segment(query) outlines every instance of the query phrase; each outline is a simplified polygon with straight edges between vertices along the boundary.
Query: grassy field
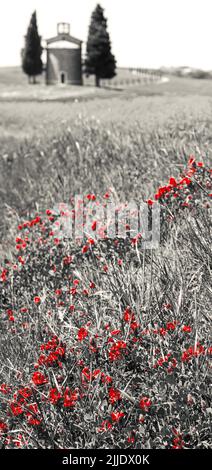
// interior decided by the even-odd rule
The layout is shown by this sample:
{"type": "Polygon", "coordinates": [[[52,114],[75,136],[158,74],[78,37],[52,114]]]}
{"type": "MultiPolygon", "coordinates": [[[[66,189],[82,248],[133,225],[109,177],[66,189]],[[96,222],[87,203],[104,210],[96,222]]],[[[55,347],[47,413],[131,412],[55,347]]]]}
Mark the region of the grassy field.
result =
{"type": "MultiPolygon", "coordinates": [[[[2,447],[45,448],[188,448],[210,448],[210,429],[209,356],[211,352],[209,329],[211,288],[210,211],[211,184],[209,167],[212,155],[212,82],[173,78],[167,83],[144,83],[118,90],[91,91],[90,95],[65,98],[60,92],[56,99],[41,101],[43,90],[37,85],[36,97],[30,89],[27,100],[21,95],[14,101],[1,95],[15,87],[12,77],[10,87],[0,72],[0,206],[1,222],[0,305],[1,309],[0,432],[2,447]],[[111,201],[118,205],[131,201],[138,203],[148,200],[149,214],[158,200],[161,208],[161,244],[155,249],[143,249],[141,237],[134,237],[126,220],[127,238],[108,239],[106,228],[100,225],[95,210],[111,201]],[[87,212],[91,200],[94,205],[88,233],[82,241],[58,237],[56,228],[59,220],[53,209],[59,203],[71,204],[75,195],[81,195],[87,212]],[[106,236],[98,241],[99,231],[106,236]]],[[[19,77],[17,88],[23,89],[23,83],[19,77]]]]}

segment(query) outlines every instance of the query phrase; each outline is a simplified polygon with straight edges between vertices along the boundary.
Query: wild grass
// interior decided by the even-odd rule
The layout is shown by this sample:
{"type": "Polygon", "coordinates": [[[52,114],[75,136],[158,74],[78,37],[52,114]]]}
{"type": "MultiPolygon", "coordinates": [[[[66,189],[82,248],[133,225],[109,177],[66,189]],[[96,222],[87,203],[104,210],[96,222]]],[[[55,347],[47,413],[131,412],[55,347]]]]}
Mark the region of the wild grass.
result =
{"type": "MultiPolygon", "coordinates": [[[[68,115],[59,129],[56,118],[47,118],[49,140],[39,128],[39,119],[35,118],[35,135],[9,149],[10,139],[6,139],[1,168],[2,261],[1,272],[1,351],[0,386],[1,399],[0,426],[2,447],[45,448],[210,448],[210,401],[209,382],[211,268],[209,195],[211,191],[210,173],[207,168],[211,158],[210,137],[211,133],[210,104],[205,106],[204,97],[196,99],[196,106],[189,98],[174,100],[162,97],[165,110],[161,111],[161,98],[137,98],[132,102],[118,99],[88,104],[87,113],[94,111],[95,119],[82,114],[75,120],[63,105],[53,106],[57,117],[59,109],[68,115]],[[155,250],[143,250],[140,242],[134,243],[129,239],[113,241],[107,239],[93,244],[85,239],[82,245],[67,239],[57,239],[52,225],[56,219],[50,212],[57,203],[70,201],[70,197],[80,193],[88,204],[88,195],[95,194],[97,201],[105,202],[105,192],[118,203],[127,201],[153,199],[158,187],[168,183],[170,176],[179,180],[190,170],[191,184],[171,189],[171,200],[162,198],[161,245],[155,250]],[[186,164],[191,154],[204,165],[186,164]],[[123,114],[115,125],[112,117],[123,114]],[[81,245],[90,247],[85,251],[81,245]]],[[[36,108],[34,116],[40,116],[42,108],[36,108]]],[[[84,105],[79,102],[79,114],[84,105]]]]}

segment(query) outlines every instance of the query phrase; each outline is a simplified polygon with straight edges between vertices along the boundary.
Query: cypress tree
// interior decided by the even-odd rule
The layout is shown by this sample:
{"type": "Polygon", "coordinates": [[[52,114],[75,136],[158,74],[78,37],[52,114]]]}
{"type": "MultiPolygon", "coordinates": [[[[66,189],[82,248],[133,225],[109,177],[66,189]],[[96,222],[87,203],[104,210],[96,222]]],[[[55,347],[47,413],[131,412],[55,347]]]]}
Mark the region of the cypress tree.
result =
{"type": "Polygon", "coordinates": [[[41,57],[42,55],[41,37],[38,32],[37,19],[36,10],[32,15],[30,23],[25,38],[25,47],[23,51],[22,58],[22,67],[24,72],[29,78],[29,82],[31,82],[31,78],[33,78],[33,83],[36,84],[36,76],[41,74],[43,69],[43,65],[41,57]]]}
{"type": "Polygon", "coordinates": [[[85,71],[87,75],[95,75],[96,82],[96,86],[100,86],[100,79],[109,79],[113,78],[116,74],[116,61],[114,56],[111,51],[111,44],[109,34],[107,30],[107,20],[104,15],[104,11],[102,7],[98,4],[92,14],[90,23],[88,36],[86,56],[85,65],[85,71]]]}

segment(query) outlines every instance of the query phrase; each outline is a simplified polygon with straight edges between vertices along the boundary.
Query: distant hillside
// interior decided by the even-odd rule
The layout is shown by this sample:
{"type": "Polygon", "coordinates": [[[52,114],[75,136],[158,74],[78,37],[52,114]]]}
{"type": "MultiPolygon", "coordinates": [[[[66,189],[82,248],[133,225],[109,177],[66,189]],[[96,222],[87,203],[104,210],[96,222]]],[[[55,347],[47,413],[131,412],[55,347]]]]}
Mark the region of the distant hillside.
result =
{"type": "Polygon", "coordinates": [[[160,71],[164,74],[169,75],[174,75],[180,77],[188,77],[200,79],[212,79],[212,71],[207,71],[200,69],[193,68],[188,66],[184,66],[180,67],[161,67],[160,71]]]}

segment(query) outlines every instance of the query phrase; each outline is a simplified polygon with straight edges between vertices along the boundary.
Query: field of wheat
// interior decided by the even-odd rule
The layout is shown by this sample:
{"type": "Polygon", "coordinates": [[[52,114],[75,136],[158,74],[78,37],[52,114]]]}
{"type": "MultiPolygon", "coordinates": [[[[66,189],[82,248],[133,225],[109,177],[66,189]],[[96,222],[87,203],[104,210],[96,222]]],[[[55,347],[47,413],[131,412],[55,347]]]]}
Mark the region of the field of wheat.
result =
{"type": "MultiPolygon", "coordinates": [[[[69,102],[1,102],[0,117],[1,140],[0,159],[0,312],[1,316],[0,331],[1,342],[0,357],[0,436],[2,448],[42,448],[193,449],[210,447],[210,421],[211,415],[209,365],[211,351],[210,336],[211,256],[210,241],[211,235],[210,216],[212,139],[212,83],[190,80],[152,86],[152,94],[149,87],[69,102]],[[65,207],[58,213],[53,209],[63,203],[70,205],[76,195],[81,195],[85,209],[90,203],[105,206],[112,200],[118,205],[132,200],[147,205],[150,217],[155,204],[160,204],[160,244],[155,248],[143,249],[143,234],[133,237],[126,221],[126,237],[109,238],[104,226],[101,241],[97,235],[101,228],[94,213],[91,221],[89,234],[81,240],[57,235],[57,223],[65,207]]],[[[76,208],[71,213],[76,218],[76,208]]]]}

